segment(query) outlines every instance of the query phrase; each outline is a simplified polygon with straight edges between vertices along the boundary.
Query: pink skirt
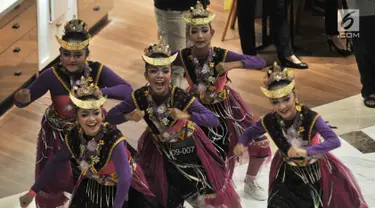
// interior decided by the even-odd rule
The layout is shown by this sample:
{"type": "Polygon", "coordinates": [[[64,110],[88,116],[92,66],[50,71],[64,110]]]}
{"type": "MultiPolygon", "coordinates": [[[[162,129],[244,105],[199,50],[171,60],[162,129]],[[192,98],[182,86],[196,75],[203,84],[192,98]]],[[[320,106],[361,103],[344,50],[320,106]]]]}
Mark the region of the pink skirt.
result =
{"type": "MultiPolygon", "coordinates": [[[[69,199],[64,195],[64,192],[72,192],[73,188],[73,180],[71,167],[69,161],[65,165],[64,171],[56,172],[55,178],[49,182],[44,187],[41,191],[36,197],[36,207],[50,207],[52,208],[64,205],[69,199]]],[[[44,116],[41,123],[41,129],[38,135],[37,146],[36,162],[35,171],[35,178],[37,179],[39,175],[43,170],[46,165],[54,156],[58,151],[60,147],[65,136],[65,132],[56,129],[50,125],[45,116],[44,116]]]]}
{"type": "MultiPolygon", "coordinates": [[[[223,206],[221,207],[241,208],[240,199],[233,186],[228,175],[228,171],[223,167],[213,158],[211,154],[215,154],[216,158],[220,158],[211,142],[199,127],[197,125],[191,139],[193,139],[195,143],[197,156],[198,156],[210,182],[215,192],[216,196],[215,198],[206,198],[205,203],[212,206],[218,207],[223,206]]],[[[166,205],[168,198],[168,181],[166,176],[165,163],[165,158],[160,151],[159,151],[154,139],[152,133],[146,130],[139,140],[138,147],[138,155],[136,159],[138,165],[142,167],[146,175],[151,190],[162,204],[166,205]]],[[[223,160],[221,164],[225,164],[223,160]]]]}
{"type": "MultiPolygon", "coordinates": [[[[320,167],[321,176],[320,185],[322,192],[323,190],[322,198],[323,208],[364,208],[368,208],[368,206],[365,202],[358,184],[355,178],[351,172],[343,163],[330,153],[326,153],[326,156],[318,160],[320,167]]],[[[281,166],[284,162],[280,154],[276,153],[273,159],[270,170],[269,181],[269,190],[273,189],[273,185],[276,180],[277,173],[281,166]]]]}

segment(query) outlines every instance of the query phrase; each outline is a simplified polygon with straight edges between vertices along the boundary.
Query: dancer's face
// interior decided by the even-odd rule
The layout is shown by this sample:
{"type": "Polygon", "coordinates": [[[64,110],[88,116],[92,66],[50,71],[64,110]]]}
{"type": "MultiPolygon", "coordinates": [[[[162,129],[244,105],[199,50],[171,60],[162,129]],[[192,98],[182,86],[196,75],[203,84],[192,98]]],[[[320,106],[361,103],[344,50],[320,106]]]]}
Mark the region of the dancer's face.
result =
{"type": "Polygon", "coordinates": [[[281,116],[284,120],[292,120],[295,118],[296,114],[296,101],[294,92],[292,92],[286,96],[283,97],[278,99],[270,99],[271,103],[273,107],[274,112],[275,112],[281,116]]]}
{"type": "Polygon", "coordinates": [[[205,25],[189,26],[189,38],[190,40],[193,44],[195,48],[202,48],[209,47],[211,40],[215,32],[208,23],[205,25]]]}
{"type": "Polygon", "coordinates": [[[64,67],[70,72],[73,73],[83,68],[85,64],[86,58],[87,58],[86,49],[72,51],[61,48],[60,51],[61,62],[64,67]]]}
{"type": "Polygon", "coordinates": [[[91,136],[96,136],[100,130],[103,119],[102,109],[78,109],[77,112],[78,121],[80,125],[83,129],[86,135],[91,136]]]}
{"type": "Polygon", "coordinates": [[[155,66],[149,65],[147,70],[145,73],[145,77],[151,86],[152,92],[155,95],[165,95],[168,93],[170,81],[171,81],[171,67],[170,65],[164,66],[155,66]]]}

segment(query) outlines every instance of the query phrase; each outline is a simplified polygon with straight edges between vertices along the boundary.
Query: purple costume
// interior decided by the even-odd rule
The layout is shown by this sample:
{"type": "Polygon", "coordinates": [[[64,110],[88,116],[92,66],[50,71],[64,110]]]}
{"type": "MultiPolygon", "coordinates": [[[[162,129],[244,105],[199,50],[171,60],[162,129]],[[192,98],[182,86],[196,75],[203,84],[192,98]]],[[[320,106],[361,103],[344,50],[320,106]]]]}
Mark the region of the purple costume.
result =
{"type": "MultiPolygon", "coordinates": [[[[241,61],[246,69],[257,69],[265,67],[266,64],[264,60],[258,57],[238,54],[228,50],[216,47],[210,48],[208,58],[203,59],[199,59],[193,56],[193,52],[192,48],[186,48],[181,50],[174,64],[185,67],[186,77],[190,87],[187,90],[195,95],[199,100],[206,107],[218,116],[221,124],[216,128],[202,126],[202,129],[211,140],[215,142],[217,148],[223,158],[227,159],[229,163],[230,175],[232,175],[235,167],[236,160],[232,159],[233,154],[233,150],[238,141],[239,135],[248,127],[252,125],[254,121],[258,120],[238,93],[232,88],[227,85],[228,80],[227,73],[219,74],[216,69],[217,65],[222,62],[230,62],[241,61]]],[[[259,141],[251,144],[249,148],[249,156],[256,158],[265,158],[271,155],[271,150],[269,147],[267,137],[262,137],[259,141]]],[[[251,166],[251,163],[249,168],[256,172],[260,169],[260,165],[251,166]]]]}
{"type": "MultiPolygon", "coordinates": [[[[314,128],[316,128],[320,135],[324,138],[324,142],[321,143],[313,146],[309,146],[305,148],[307,149],[308,155],[314,155],[323,154],[328,152],[340,146],[340,141],[338,137],[325,122],[321,117],[318,117],[315,124],[314,128]]],[[[266,130],[262,124],[262,123],[263,122],[259,121],[252,126],[246,129],[240,137],[239,142],[239,143],[245,145],[243,146],[247,146],[252,138],[258,138],[265,134],[266,130]]]]}
{"type": "Polygon", "coordinates": [[[117,128],[104,122],[97,136],[93,137],[86,136],[81,128],[78,126],[73,127],[66,137],[65,143],[43,170],[37,179],[31,190],[38,193],[54,178],[55,174],[63,170],[67,162],[71,161],[74,178],[76,182],[70,205],[71,208],[86,207],[118,208],[127,207],[149,207],[144,203],[146,195],[150,198],[155,196],[149,190],[142,171],[135,163],[126,147],[125,139],[121,133],[117,128]],[[83,141],[92,141],[94,138],[97,143],[97,160],[84,171],[81,158],[86,158],[82,155],[81,146],[83,141]],[[130,186],[132,187],[129,191],[130,186]]]}
{"type": "Polygon", "coordinates": [[[276,152],[271,165],[269,179],[269,191],[268,208],[274,208],[307,207],[338,208],[344,207],[363,208],[369,207],[364,200],[360,189],[355,178],[346,166],[329,152],[330,151],[340,146],[340,141],[337,136],[317,113],[304,106],[297,106],[297,115],[290,127],[285,127],[280,117],[275,113],[270,113],[263,117],[262,120],[250,127],[241,135],[239,143],[245,145],[267,132],[275,143],[279,150],[276,152]],[[289,158],[287,152],[292,145],[306,149],[308,156],[304,158],[289,158]],[[321,137],[325,140],[321,142],[321,137]]]}
{"type": "MultiPolygon", "coordinates": [[[[219,125],[218,120],[215,115],[211,113],[208,109],[201,105],[198,101],[194,100],[190,106],[187,110],[191,116],[190,120],[195,123],[199,125],[206,126],[215,126],[219,125]]],[[[106,118],[106,120],[112,124],[117,125],[123,123],[127,121],[124,117],[124,113],[129,113],[136,109],[135,103],[131,100],[127,99],[114,107],[110,110],[106,118]]]]}
{"type": "MultiPolygon", "coordinates": [[[[25,107],[42,96],[48,91],[50,91],[52,102],[51,106],[47,108],[43,117],[41,124],[42,126],[38,136],[37,147],[36,168],[35,173],[37,178],[40,173],[47,163],[53,157],[60,147],[61,143],[63,143],[66,132],[70,129],[75,121],[75,112],[74,107],[69,98],[69,94],[72,88],[79,83],[81,76],[91,77],[94,84],[100,88],[103,94],[109,98],[114,99],[123,100],[126,96],[130,96],[133,88],[124,80],[107,67],[98,62],[88,62],[88,65],[81,71],[74,73],[67,72],[63,66],[59,64],[41,73],[39,77],[28,87],[31,95],[31,101],[26,104],[22,104],[15,101],[16,107],[25,107]]],[[[63,192],[71,192],[73,187],[70,166],[67,161],[65,171],[62,171],[57,174],[55,179],[46,184],[36,199],[37,205],[41,207],[55,207],[63,205],[67,200],[63,192]]]]}
{"type": "Polygon", "coordinates": [[[225,167],[224,162],[217,153],[213,145],[203,132],[198,125],[213,127],[219,125],[218,120],[215,115],[199,103],[193,96],[188,94],[178,87],[171,88],[168,96],[157,99],[158,97],[151,96],[149,87],[146,86],[134,91],[132,95],[132,99],[127,99],[109,111],[107,118],[108,122],[114,124],[125,123],[124,114],[129,113],[137,109],[145,112],[144,119],[149,126],[139,140],[138,149],[137,164],[141,166],[147,178],[151,190],[164,205],[168,207],[176,207],[182,204],[185,200],[198,194],[205,197],[205,203],[210,205],[217,206],[223,205],[227,207],[236,208],[240,207],[240,199],[231,183],[225,167]],[[183,111],[188,112],[191,116],[190,120],[174,120],[169,111],[170,108],[177,108],[183,111]],[[155,99],[161,102],[155,103],[155,99]]]}
{"type": "MultiPolygon", "coordinates": [[[[116,194],[114,202],[114,208],[120,208],[124,204],[127,193],[130,187],[131,181],[131,176],[130,167],[128,163],[128,159],[127,155],[125,151],[125,146],[123,140],[114,148],[111,159],[113,161],[118,179],[116,194]]],[[[45,166],[45,167],[39,176],[37,180],[31,189],[36,193],[40,192],[43,189],[44,185],[52,180],[55,172],[64,171],[65,163],[71,159],[72,155],[66,147],[67,146],[62,145],[61,149],[59,150],[49,164],[45,166]]]]}

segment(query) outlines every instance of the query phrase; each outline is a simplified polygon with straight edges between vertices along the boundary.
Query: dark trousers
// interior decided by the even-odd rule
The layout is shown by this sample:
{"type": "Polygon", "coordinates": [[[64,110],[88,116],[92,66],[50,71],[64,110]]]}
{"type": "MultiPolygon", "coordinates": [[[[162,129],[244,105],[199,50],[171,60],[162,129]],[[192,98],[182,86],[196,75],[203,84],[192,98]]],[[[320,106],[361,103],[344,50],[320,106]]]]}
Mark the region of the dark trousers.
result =
{"type": "MultiPolygon", "coordinates": [[[[337,28],[338,26],[338,20],[337,15],[339,7],[338,6],[338,0],[326,0],[325,3],[325,31],[326,35],[331,36],[340,34],[339,33],[337,28]]],[[[348,7],[346,0],[342,0],[342,7],[345,9],[349,8],[348,7]]]]}
{"type": "Polygon", "coordinates": [[[339,33],[337,28],[338,24],[337,14],[338,10],[338,0],[326,0],[325,3],[325,32],[327,36],[329,36],[338,35],[339,33]]]}
{"type": "MultiPolygon", "coordinates": [[[[268,4],[271,14],[271,22],[273,31],[274,39],[274,43],[276,47],[279,58],[282,57],[287,57],[293,54],[290,41],[288,24],[285,3],[286,0],[263,0],[263,4],[264,3],[268,4]]],[[[254,25],[255,9],[256,0],[238,0],[237,15],[238,13],[238,26],[241,44],[242,52],[247,55],[256,55],[255,40],[255,29],[254,25]]],[[[337,17],[338,5],[338,0],[325,0],[325,31],[326,35],[331,36],[339,34],[337,28],[338,21],[337,17]]],[[[347,7],[345,1],[343,0],[343,5],[345,9],[347,7]]]]}
{"type": "MultiPolygon", "coordinates": [[[[293,55],[289,33],[289,29],[287,17],[286,2],[288,0],[263,0],[263,3],[267,5],[270,9],[271,25],[272,32],[275,46],[276,46],[279,59],[287,57],[293,55]]],[[[255,11],[255,0],[238,0],[237,12],[238,16],[238,25],[241,44],[242,50],[244,54],[249,55],[256,55],[255,40],[255,29],[254,25],[255,11]]]]}
{"type": "Polygon", "coordinates": [[[360,74],[362,86],[361,92],[363,97],[367,97],[372,94],[375,94],[375,38],[374,40],[375,34],[375,30],[374,25],[375,19],[375,15],[371,16],[366,16],[360,17],[359,32],[360,38],[353,38],[354,52],[360,74]]]}
{"type": "Polygon", "coordinates": [[[241,45],[242,50],[243,54],[249,55],[256,56],[255,27],[254,23],[255,13],[255,8],[256,0],[237,0],[237,7],[238,23],[238,27],[241,45]]]}

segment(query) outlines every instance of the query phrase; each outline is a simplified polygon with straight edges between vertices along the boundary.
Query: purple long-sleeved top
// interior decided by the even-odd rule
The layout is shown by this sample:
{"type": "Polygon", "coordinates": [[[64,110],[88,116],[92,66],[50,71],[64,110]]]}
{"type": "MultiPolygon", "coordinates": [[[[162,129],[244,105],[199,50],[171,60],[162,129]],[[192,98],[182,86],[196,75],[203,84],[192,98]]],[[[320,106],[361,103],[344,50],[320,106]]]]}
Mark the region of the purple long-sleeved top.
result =
{"type": "MultiPolygon", "coordinates": [[[[224,62],[228,62],[241,61],[244,63],[244,68],[247,69],[260,69],[265,67],[267,65],[266,64],[265,60],[259,57],[241,54],[236,53],[229,50],[228,51],[224,62]]],[[[178,53],[178,55],[175,61],[174,60],[174,65],[181,66],[183,66],[180,55],[179,51],[175,52],[172,53],[178,53]]]]}
{"type": "MultiPolygon", "coordinates": [[[[53,72],[52,68],[50,68],[45,71],[41,73],[33,83],[29,86],[31,97],[31,101],[26,104],[21,104],[15,100],[15,105],[18,107],[25,107],[45,94],[49,90],[52,97],[64,95],[69,95],[69,93],[64,87],[58,79],[53,72]]],[[[103,66],[99,79],[98,84],[104,96],[106,96],[111,99],[122,100],[126,99],[124,98],[130,95],[133,90],[132,86],[106,66],[103,66]]]]}
{"type": "MultiPolygon", "coordinates": [[[[217,117],[210,111],[196,100],[190,105],[190,106],[187,110],[187,111],[191,116],[190,120],[195,123],[201,126],[214,127],[218,126],[219,125],[219,121],[217,117]]],[[[135,110],[136,108],[135,104],[131,97],[127,97],[126,99],[116,106],[111,109],[106,117],[106,121],[114,125],[117,125],[126,122],[126,119],[124,118],[124,114],[129,113],[135,110]]]]}
{"type": "MultiPolygon", "coordinates": [[[[111,159],[114,164],[116,173],[118,177],[118,181],[115,199],[114,202],[114,208],[121,208],[125,202],[129,188],[130,188],[132,176],[131,173],[127,155],[125,151],[125,145],[123,140],[118,144],[117,144],[112,153],[111,159]]],[[[72,156],[71,152],[68,149],[65,145],[62,145],[61,149],[57,152],[53,159],[48,163],[41,173],[32,187],[31,190],[37,193],[44,187],[44,185],[54,177],[54,173],[62,170],[65,166],[66,162],[70,160],[72,156]]]]}
{"type": "MultiPolygon", "coordinates": [[[[341,143],[338,137],[326,123],[323,119],[319,116],[316,121],[314,127],[317,131],[324,139],[324,141],[318,144],[312,146],[308,146],[306,149],[308,155],[314,155],[323,154],[328,152],[334,149],[340,147],[341,143]]],[[[266,133],[266,131],[261,122],[260,120],[253,125],[245,130],[242,134],[239,139],[239,143],[244,145],[246,146],[250,141],[260,137],[261,136],[266,133]]]]}

